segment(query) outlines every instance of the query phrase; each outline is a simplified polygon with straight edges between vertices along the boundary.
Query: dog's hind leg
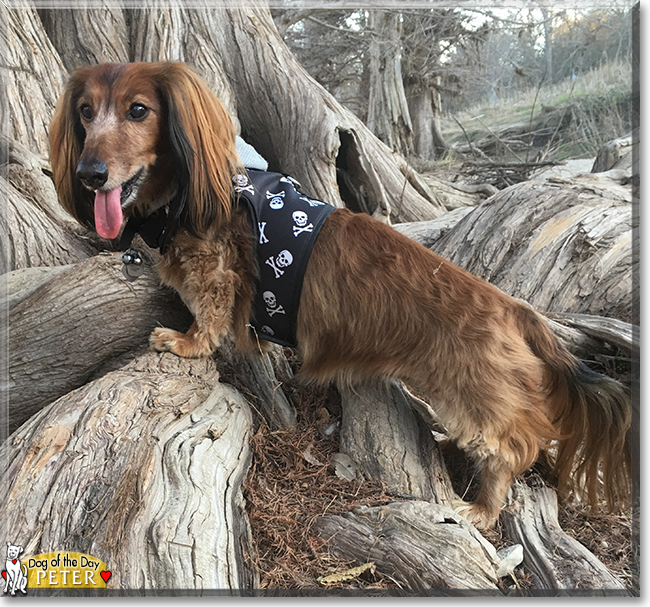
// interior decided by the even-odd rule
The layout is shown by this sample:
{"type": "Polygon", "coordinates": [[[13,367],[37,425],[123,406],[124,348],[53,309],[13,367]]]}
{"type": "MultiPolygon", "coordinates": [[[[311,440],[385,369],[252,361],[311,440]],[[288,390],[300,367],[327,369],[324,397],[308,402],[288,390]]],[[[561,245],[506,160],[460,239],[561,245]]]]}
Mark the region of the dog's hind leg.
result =
{"type": "Polygon", "coordinates": [[[454,504],[454,509],[460,514],[466,518],[479,529],[489,529],[495,524],[509,488],[515,475],[511,466],[500,454],[489,456],[478,464],[481,469],[481,483],[479,492],[475,500],[471,504],[460,500],[454,504]]]}

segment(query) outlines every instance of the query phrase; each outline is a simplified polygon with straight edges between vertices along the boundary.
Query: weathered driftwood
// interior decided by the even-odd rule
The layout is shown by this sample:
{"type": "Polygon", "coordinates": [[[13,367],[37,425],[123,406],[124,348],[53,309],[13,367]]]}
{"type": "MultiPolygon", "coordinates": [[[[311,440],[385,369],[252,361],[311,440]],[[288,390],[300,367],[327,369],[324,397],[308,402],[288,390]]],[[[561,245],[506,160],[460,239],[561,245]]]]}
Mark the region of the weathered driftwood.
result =
{"type": "Polygon", "coordinates": [[[47,137],[50,122],[56,101],[62,91],[66,77],[66,70],[45,32],[35,9],[31,8],[9,9],[6,4],[0,3],[0,20],[4,24],[0,31],[0,54],[3,59],[0,69],[0,88],[3,92],[3,111],[6,112],[3,123],[7,135],[35,151],[47,157],[49,150],[47,137]]]}
{"type": "Polygon", "coordinates": [[[12,540],[26,548],[23,560],[34,554],[65,550],[86,552],[106,562],[112,572],[110,588],[131,590],[186,589],[199,593],[204,589],[238,589],[256,587],[255,574],[246,567],[250,541],[241,488],[250,462],[248,443],[252,420],[246,400],[230,386],[218,383],[218,373],[212,360],[186,360],[170,354],[148,354],[64,397],[42,410],[8,439],[0,450],[0,507],[12,540]]]}
{"type": "Polygon", "coordinates": [[[366,477],[384,482],[391,493],[411,495],[418,499],[432,500],[441,503],[451,503],[455,496],[442,456],[429,428],[415,412],[411,400],[398,383],[392,381],[351,386],[338,386],[342,397],[341,450],[353,459],[366,477]]]}
{"type": "Polygon", "coordinates": [[[102,363],[147,342],[149,334],[159,323],[185,330],[191,322],[191,317],[175,293],[161,287],[152,267],[148,263],[143,275],[133,283],[128,282],[121,273],[121,260],[118,254],[104,254],[67,267],[17,302],[8,310],[9,334],[9,424],[11,432],[31,415],[56,398],[83,384],[102,363]]]}
{"type": "Polygon", "coordinates": [[[511,490],[508,505],[502,510],[501,521],[504,532],[511,541],[522,544],[524,548],[524,564],[532,574],[535,588],[546,590],[553,596],[564,594],[560,590],[590,590],[592,594],[601,590],[610,594],[614,592],[623,596],[629,595],[622,582],[609,572],[599,560],[580,543],[566,534],[560,527],[557,516],[557,497],[555,491],[547,487],[530,487],[521,481],[517,481],[511,490]]]}
{"type": "Polygon", "coordinates": [[[586,184],[582,182],[573,185],[527,182],[506,189],[480,205],[434,244],[433,250],[454,263],[491,282],[509,294],[524,299],[539,310],[551,312],[575,312],[614,317],[630,323],[632,314],[632,279],[635,261],[632,254],[632,210],[630,190],[605,183],[586,184]]]}
{"type": "MultiPolygon", "coordinates": [[[[347,559],[353,558],[362,563],[373,561],[380,572],[389,576],[409,590],[437,590],[437,594],[445,595],[444,589],[464,590],[481,589],[488,593],[501,594],[497,587],[497,573],[500,564],[494,548],[462,517],[446,506],[419,501],[407,502],[395,502],[384,506],[369,508],[358,506],[344,516],[320,516],[311,529],[327,541],[333,553],[347,559]]],[[[456,597],[463,592],[453,592],[456,597]]]]}

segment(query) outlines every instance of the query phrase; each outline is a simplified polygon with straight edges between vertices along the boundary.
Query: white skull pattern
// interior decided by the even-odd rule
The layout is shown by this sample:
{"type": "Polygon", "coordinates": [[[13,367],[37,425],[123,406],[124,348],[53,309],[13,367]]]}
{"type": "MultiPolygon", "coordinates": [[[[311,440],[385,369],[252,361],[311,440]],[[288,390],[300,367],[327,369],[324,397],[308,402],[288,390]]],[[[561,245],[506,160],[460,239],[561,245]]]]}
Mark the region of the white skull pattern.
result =
{"type": "Polygon", "coordinates": [[[306,226],[309,219],[307,214],[303,211],[297,210],[292,215],[294,221],[297,226],[302,227],[306,226]]]}
{"type": "Polygon", "coordinates": [[[293,257],[289,250],[285,249],[278,254],[276,261],[278,266],[283,267],[288,267],[293,261],[293,257]]]}
{"type": "Polygon", "coordinates": [[[277,301],[276,297],[274,293],[270,291],[265,291],[263,294],[263,298],[266,304],[269,308],[275,308],[277,305],[277,301]]]}

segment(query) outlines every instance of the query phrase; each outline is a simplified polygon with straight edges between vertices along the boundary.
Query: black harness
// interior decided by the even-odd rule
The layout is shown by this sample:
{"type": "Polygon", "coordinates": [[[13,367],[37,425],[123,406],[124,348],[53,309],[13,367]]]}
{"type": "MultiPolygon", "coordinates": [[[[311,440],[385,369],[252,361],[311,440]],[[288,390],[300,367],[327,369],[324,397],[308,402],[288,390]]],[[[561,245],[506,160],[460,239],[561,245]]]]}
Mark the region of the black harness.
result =
{"type": "Polygon", "coordinates": [[[256,255],[259,271],[251,319],[251,323],[260,338],[287,346],[296,346],[296,323],[304,275],[312,248],[321,227],[335,207],[305,196],[295,180],[282,174],[249,169],[247,175],[236,175],[234,188],[241,198],[248,202],[256,238],[256,255]]]}
{"type": "MultiPolygon", "coordinates": [[[[240,200],[245,200],[250,210],[256,244],[256,257],[259,268],[259,277],[256,282],[250,322],[259,338],[286,346],[296,346],[296,323],[304,275],[312,248],[321,227],[335,207],[303,195],[297,181],[285,175],[248,168],[247,173],[233,177],[234,189],[240,200]]],[[[149,246],[164,251],[172,236],[166,233],[167,213],[163,208],[146,218],[133,217],[127,222],[120,241],[120,247],[127,250],[123,256],[125,276],[131,281],[141,274],[142,262],[137,251],[129,248],[134,235],[138,232],[149,246]]]]}

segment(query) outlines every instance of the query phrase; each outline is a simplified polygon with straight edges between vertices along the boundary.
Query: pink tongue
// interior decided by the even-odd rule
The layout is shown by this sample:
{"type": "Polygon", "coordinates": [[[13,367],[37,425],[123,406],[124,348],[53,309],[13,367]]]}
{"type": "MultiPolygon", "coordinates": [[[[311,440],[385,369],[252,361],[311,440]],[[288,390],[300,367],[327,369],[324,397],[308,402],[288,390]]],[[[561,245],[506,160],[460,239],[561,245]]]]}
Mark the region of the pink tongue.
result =
{"type": "Polygon", "coordinates": [[[106,192],[97,189],[94,208],[95,220],[95,226],[98,234],[103,238],[110,239],[117,237],[123,221],[123,217],[120,200],[121,186],[106,192]]]}

